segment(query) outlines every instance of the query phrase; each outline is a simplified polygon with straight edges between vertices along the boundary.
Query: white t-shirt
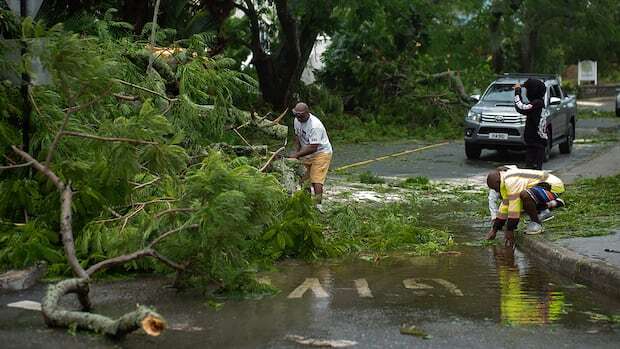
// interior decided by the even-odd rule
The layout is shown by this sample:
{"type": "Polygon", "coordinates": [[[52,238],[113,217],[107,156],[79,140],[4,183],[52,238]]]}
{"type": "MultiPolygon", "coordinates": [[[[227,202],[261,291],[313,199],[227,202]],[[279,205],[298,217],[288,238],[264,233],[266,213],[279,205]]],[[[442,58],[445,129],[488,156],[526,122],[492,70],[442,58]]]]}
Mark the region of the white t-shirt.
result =
{"type": "Polygon", "coordinates": [[[296,136],[297,136],[302,147],[312,144],[319,144],[316,153],[332,153],[332,148],[325,128],[321,121],[317,117],[311,114],[307,121],[303,123],[298,121],[296,117],[294,120],[294,128],[296,136]]]}

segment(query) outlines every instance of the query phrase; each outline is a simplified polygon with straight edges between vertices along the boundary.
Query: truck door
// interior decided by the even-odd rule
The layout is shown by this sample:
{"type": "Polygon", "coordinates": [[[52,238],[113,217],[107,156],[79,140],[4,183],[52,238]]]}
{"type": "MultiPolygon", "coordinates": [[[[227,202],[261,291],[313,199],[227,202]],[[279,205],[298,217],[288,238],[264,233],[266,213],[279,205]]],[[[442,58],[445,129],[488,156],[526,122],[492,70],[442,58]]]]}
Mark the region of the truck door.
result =
{"type": "Polygon", "coordinates": [[[550,97],[548,106],[551,120],[552,136],[554,140],[566,136],[567,122],[567,117],[564,103],[562,103],[562,93],[557,83],[553,83],[550,87],[549,92],[550,97]],[[551,99],[555,97],[560,101],[555,104],[551,104],[551,99]]]}

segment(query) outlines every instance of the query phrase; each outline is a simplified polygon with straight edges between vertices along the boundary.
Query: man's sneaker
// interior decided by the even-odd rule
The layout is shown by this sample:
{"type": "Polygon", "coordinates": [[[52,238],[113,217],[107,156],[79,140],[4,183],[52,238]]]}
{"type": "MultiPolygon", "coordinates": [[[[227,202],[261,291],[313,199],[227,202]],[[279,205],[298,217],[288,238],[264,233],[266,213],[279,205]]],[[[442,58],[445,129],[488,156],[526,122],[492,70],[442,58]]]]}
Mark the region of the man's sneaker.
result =
{"type": "Polygon", "coordinates": [[[534,222],[530,222],[527,226],[526,231],[525,229],[525,234],[532,235],[539,234],[543,232],[543,228],[541,224],[534,222]]]}
{"type": "Polygon", "coordinates": [[[556,198],[555,200],[557,203],[557,208],[566,206],[565,201],[560,198],[556,198]]]}
{"type": "Polygon", "coordinates": [[[554,217],[553,213],[548,209],[545,209],[539,213],[538,217],[541,222],[544,222],[553,219],[554,217]]]}
{"type": "Polygon", "coordinates": [[[325,209],[323,208],[322,204],[316,204],[316,206],[315,206],[318,212],[322,214],[325,213],[325,209]]]}

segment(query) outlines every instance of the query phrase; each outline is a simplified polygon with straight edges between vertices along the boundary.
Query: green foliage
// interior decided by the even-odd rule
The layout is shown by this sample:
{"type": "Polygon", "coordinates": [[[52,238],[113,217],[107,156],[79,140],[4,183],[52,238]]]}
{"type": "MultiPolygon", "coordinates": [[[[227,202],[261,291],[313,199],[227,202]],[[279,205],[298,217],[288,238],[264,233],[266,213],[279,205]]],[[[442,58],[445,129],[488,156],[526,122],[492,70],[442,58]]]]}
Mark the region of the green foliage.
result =
{"type": "Polygon", "coordinates": [[[188,222],[200,224],[199,231],[193,234],[182,234],[176,239],[167,240],[162,246],[162,251],[178,260],[191,260],[191,274],[189,282],[206,284],[215,281],[222,287],[231,291],[243,286],[252,276],[258,259],[261,255],[257,245],[261,240],[262,232],[276,220],[274,212],[278,211],[285,198],[285,193],[277,181],[273,176],[260,174],[257,169],[246,165],[231,167],[228,159],[218,152],[212,154],[203,161],[201,167],[188,173],[181,200],[186,205],[196,208],[196,212],[190,216],[188,222]]]}
{"type": "Polygon", "coordinates": [[[270,253],[272,257],[277,258],[282,256],[308,258],[315,258],[324,253],[326,248],[324,240],[322,227],[319,223],[316,209],[310,194],[305,191],[299,191],[292,196],[286,203],[280,217],[278,222],[270,227],[263,236],[264,240],[268,241],[271,245],[270,253]]]}
{"type": "Polygon", "coordinates": [[[384,179],[380,177],[375,175],[369,171],[368,171],[361,173],[359,176],[359,180],[361,183],[370,184],[380,184],[385,183],[384,179]]]}
{"type": "Polygon", "coordinates": [[[555,219],[545,223],[548,238],[555,239],[571,237],[607,235],[620,226],[620,204],[617,199],[620,195],[620,175],[609,177],[601,177],[594,179],[587,179],[579,180],[576,184],[568,186],[566,192],[561,195],[568,206],[554,211],[555,219]]]}
{"type": "Polygon", "coordinates": [[[59,237],[58,233],[51,230],[39,222],[31,221],[27,224],[17,226],[0,222],[0,265],[21,268],[30,266],[43,259],[49,263],[51,268],[55,268],[59,265],[63,265],[65,259],[62,251],[57,248],[59,237]]]}
{"type": "Polygon", "coordinates": [[[368,203],[338,205],[330,210],[325,219],[330,231],[335,233],[328,238],[328,243],[338,247],[342,252],[384,252],[398,250],[407,250],[417,254],[427,255],[436,253],[443,250],[452,243],[451,235],[443,229],[438,229],[426,224],[421,214],[421,204],[414,199],[403,202],[397,202],[380,205],[368,203]]]}

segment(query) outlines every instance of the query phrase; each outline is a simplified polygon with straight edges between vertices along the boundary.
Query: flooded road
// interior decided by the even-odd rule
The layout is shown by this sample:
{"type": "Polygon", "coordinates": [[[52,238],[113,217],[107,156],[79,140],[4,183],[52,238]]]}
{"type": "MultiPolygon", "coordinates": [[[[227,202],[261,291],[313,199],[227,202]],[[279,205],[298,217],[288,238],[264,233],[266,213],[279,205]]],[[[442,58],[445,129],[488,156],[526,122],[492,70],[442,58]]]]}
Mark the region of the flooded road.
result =
{"type": "Polygon", "coordinates": [[[198,292],[180,292],[164,287],[168,280],[144,278],[122,282],[100,283],[93,289],[98,312],[118,316],[139,303],[152,305],[169,321],[169,329],[160,337],[152,338],[138,332],[117,343],[93,334],[81,333],[75,336],[68,335],[67,331],[46,328],[38,311],[10,308],[3,305],[18,300],[40,300],[44,289],[41,285],[30,291],[1,294],[0,333],[4,347],[20,348],[33,347],[118,347],[137,348],[147,345],[160,348],[206,347],[211,348],[297,348],[301,346],[285,337],[296,334],[307,338],[351,340],[357,342],[356,348],[450,347],[517,348],[567,347],[582,348],[615,348],[620,341],[620,302],[547,271],[545,267],[529,260],[522,253],[498,246],[477,247],[478,227],[454,227],[458,243],[450,254],[426,257],[415,257],[402,253],[396,256],[360,257],[311,263],[288,261],[279,265],[278,270],[261,274],[261,279],[270,282],[282,291],[277,295],[253,300],[214,300],[224,304],[216,307],[209,305],[205,297],[198,292]],[[400,334],[402,324],[413,325],[427,335],[427,339],[400,334]]]}

